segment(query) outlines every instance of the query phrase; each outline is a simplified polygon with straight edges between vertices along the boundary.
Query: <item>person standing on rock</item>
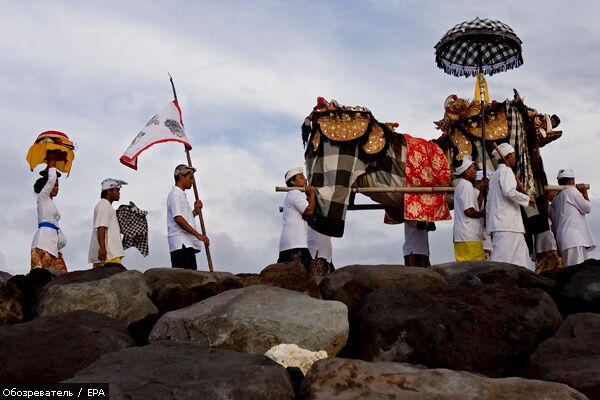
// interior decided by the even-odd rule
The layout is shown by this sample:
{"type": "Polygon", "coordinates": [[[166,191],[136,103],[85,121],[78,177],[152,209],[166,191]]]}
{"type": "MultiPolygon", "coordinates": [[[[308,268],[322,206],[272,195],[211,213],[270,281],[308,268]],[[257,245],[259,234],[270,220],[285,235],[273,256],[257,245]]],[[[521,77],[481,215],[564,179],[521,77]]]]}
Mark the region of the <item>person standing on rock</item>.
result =
{"type": "Polygon", "coordinates": [[[570,187],[560,192],[551,203],[550,214],[556,234],[556,239],[558,247],[563,259],[564,266],[570,266],[582,263],[588,259],[588,251],[592,251],[596,245],[590,226],[585,216],[591,212],[591,206],[588,195],[586,186],[582,184],[576,184],[574,171],[571,169],[560,169],[557,177],[559,185],[569,185],[570,187]]]}
{"type": "Polygon", "coordinates": [[[52,199],[57,196],[59,189],[58,177],[60,176],[55,167],[57,162],[62,156],[61,151],[47,151],[46,162],[47,160],[47,168],[41,172],[42,177],[37,180],[34,185],[34,191],[37,195],[37,205],[38,227],[32,242],[31,249],[31,269],[42,268],[48,269],[55,275],[59,275],[67,272],[66,264],[62,256],[61,249],[66,245],[66,241],[58,225],[60,214],[52,199]]]}
{"type": "Polygon", "coordinates": [[[194,218],[200,211],[203,206],[201,200],[196,200],[192,209],[187,199],[185,192],[193,186],[194,176],[196,169],[184,164],[180,164],[175,168],[174,173],[175,187],[174,185],[167,199],[167,223],[169,248],[172,268],[177,268],[197,270],[196,253],[200,252],[202,246],[202,242],[209,246],[209,238],[197,231],[194,218]]]}
{"type": "Polygon", "coordinates": [[[430,267],[428,235],[429,231],[435,229],[435,225],[432,223],[408,220],[404,222],[404,227],[405,241],[403,246],[404,262],[405,266],[424,267],[430,267]]]}
{"type": "Polygon", "coordinates": [[[534,199],[523,193],[522,185],[518,183],[512,169],[516,164],[516,157],[514,148],[509,143],[503,143],[491,153],[498,161],[498,168],[490,179],[487,203],[486,225],[492,236],[493,251],[490,261],[506,262],[529,268],[530,264],[529,251],[524,236],[525,230],[519,206],[526,206],[535,204],[534,199]]]}
{"type": "Polygon", "coordinates": [[[95,205],[93,220],[93,228],[90,243],[88,261],[93,264],[93,268],[98,268],[106,266],[110,264],[122,264],[122,259],[124,256],[124,251],[121,238],[121,232],[116,213],[116,210],[112,207],[112,203],[120,200],[120,190],[123,185],[127,185],[127,182],[117,179],[107,178],[101,182],[101,200],[95,205]]]}
{"type": "Polygon", "coordinates": [[[485,261],[486,257],[484,251],[482,239],[483,225],[482,220],[485,216],[485,211],[481,209],[486,187],[487,189],[487,180],[482,181],[481,186],[482,190],[476,192],[473,185],[476,179],[477,170],[475,165],[469,156],[465,156],[462,161],[461,165],[455,168],[455,174],[459,177],[454,194],[454,219],[453,230],[454,252],[456,261],[485,261]]]}
{"type": "MultiPolygon", "coordinates": [[[[491,237],[489,233],[483,223],[483,218],[479,221],[482,225],[482,242],[486,260],[489,260],[491,256],[493,247],[491,237]]],[[[473,185],[476,196],[478,199],[484,181],[483,176],[483,170],[478,170],[476,174],[476,180],[473,185]]],[[[487,190],[489,186],[489,179],[493,173],[493,171],[488,169],[486,172],[486,178],[487,184],[485,189],[486,191],[484,195],[487,194],[487,190]]]]}
{"type": "Polygon", "coordinates": [[[313,216],[316,204],[315,201],[315,191],[313,187],[309,185],[303,173],[303,169],[300,167],[289,170],[285,175],[285,179],[287,187],[300,188],[305,188],[305,194],[298,190],[290,190],[285,197],[283,208],[283,221],[281,234],[279,244],[279,256],[277,262],[286,262],[297,261],[301,262],[307,271],[311,271],[312,258],[308,248],[308,225],[305,219],[313,216]]]}

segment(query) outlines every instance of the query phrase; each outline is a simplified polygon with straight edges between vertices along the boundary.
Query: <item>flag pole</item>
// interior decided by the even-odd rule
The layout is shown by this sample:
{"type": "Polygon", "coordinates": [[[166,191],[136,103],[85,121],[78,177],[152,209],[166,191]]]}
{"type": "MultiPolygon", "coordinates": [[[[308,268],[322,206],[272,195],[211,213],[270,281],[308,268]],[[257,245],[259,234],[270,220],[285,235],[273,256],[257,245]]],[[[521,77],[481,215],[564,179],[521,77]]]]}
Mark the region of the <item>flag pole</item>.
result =
{"type": "MultiPolygon", "coordinates": [[[[209,247],[206,243],[204,244],[208,265],[210,272],[213,272],[213,268],[212,259],[209,247]]],[[[206,230],[202,212],[200,208],[198,215],[201,227],[202,234],[207,237],[206,230]]],[[[187,159],[188,166],[193,168],[191,158],[190,151],[187,146],[184,145],[185,150],[187,159]]],[[[193,181],[193,189],[196,201],[200,200],[199,197],[197,186],[195,179],[193,181]]],[[[178,101],[174,84],[172,77],[169,72],[169,75],[175,101],[179,102],[178,101]]]]}

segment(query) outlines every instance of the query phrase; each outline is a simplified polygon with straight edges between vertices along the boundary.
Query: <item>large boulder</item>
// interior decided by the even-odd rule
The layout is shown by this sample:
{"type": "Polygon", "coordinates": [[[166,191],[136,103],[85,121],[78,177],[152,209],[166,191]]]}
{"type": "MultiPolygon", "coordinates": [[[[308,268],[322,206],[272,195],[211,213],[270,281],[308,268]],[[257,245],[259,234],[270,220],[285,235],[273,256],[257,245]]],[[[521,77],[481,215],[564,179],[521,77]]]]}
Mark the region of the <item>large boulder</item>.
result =
{"type": "Polygon", "coordinates": [[[318,300],[294,291],[270,286],[256,285],[241,289],[230,290],[183,309],[170,312],[161,317],[154,327],[149,338],[150,342],[165,340],[197,343],[211,347],[228,349],[242,352],[263,354],[276,344],[294,344],[311,351],[325,350],[332,357],[346,344],[348,329],[347,307],[341,302],[318,300]]]}
{"type": "Polygon", "coordinates": [[[285,368],[261,355],[244,354],[226,350],[211,349],[203,346],[187,343],[161,342],[138,348],[133,348],[108,354],[64,383],[110,383],[110,396],[112,400],[138,399],[158,399],[257,400],[294,400],[294,392],[285,368]]]}
{"type": "Polygon", "coordinates": [[[430,292],[438,292],[447,288],[447,284],[445,280],[440,274],[424,268],[410,267],[395,265],[349,265],[341,268],[326,276],[320,283],[321,294],[324,299],[340,301],[347,305],[351,314],[361,303],[366,295],[376,289],[388,287],[399,287],[423,290],[430,292]]]}
{"type": "Polygon", "coordinates": [[[321,299],[319,288],[310,272],[306,271],[305,267],[299,262],[290,262],[288,263],[279,263],[270,265],[264,268],[260,273],[260,284],[279,287],[303,293],[315,298],[321,299]]]}
{"type": "Polygon", "coordinates": [[[153,268],[143,272],[152,290],[152,298],[158,309],[161,314],[178,309],[183,308],[225,291],[242,287],[240,280],[233,274],[226,272],[208,272],[174,268],[153,268]]]}
{"type": "Polygon", "coordinates": [[[23,296],[19,287],[11,283],[0,283],[0,325],[17,323],[22,321],[24,317],[23,308],[23,296]]]}
{"type": "Polygon", "coordinates": [[[600,399],[600,340],[600,314],[585,313],[571,315],[566,318],[556,335],[540,344],[530,359],[530,363],[521,376],[548,381],[553,381],[567,384],[585,394],[591,399],[600,399]]]}
{"type": "Polygon", "coordinates": [[[388,288],[380,289],[368,295],[352,321],[351,332],[351,342],[354,347],[348,353],[368,361],[393,361],[427,365],[432,368],[445,368],[478,372],[494,377],[505,376],[524,364],[539,342],[554,334],[562,322],[560,314],[549,295],[538,289],[522,289],[491,285],[482,285],[474,287],[454,289],[438,294],[432,294],[400,288],[388,288]]]}
{"type": "Polygon", "coordinates": [[[10,278],[7,283],[13,284],[18,287],[22,294],[23,319],[26,320],[33,318],[35,314],[33,310],[35,301],[45,286],[54,279],[54,275],[49,270],[41,268],[32,269],[27,275],[17,275],[10,278]]]}
{"type": "Polygon", "coordinates": [[[0,283],[4,283],[8,281],[12,276],[10,273],[4,271],[0,271],[0,283]]]}
{"type": "Polygon", "coordinates": [[[508,263],[485,261],[469,261],[465,262],[451,262],[432,266],[430,269],[442,275],[447,280],[449,287],[473,286],[479,284],[494,284],[512,287],[531,288],[536,288],[544,290],[548,292],[552,291],[554,287],[554,281],[548,278],[543,277],[538,274],[523,267],[508,263]]]}
{"type": "Polygon", "coordinates": [[[553,279],[556,283],[555,291],[553,296],[561,312],[565,316],[570,314],[587,312],[600,313],[600,260],[591,259],[579,265],[548,271],[542,275],[553,279]]]}
{"type": "Polygon", "coordinates": [[[135,345],[129,336],[124,323],[101,314],[85,311],[75,311],[54,316],[42,317],[29,322],[8,326],[0,326],[0,383],[56,383],[71,377],[77,372],[91,364],[104,354],[120,350],[135,345]]]}
{"type": "Polygon", "coordinates": [[[404,400],[478,400],[482,399],[519,400],[541,399],[548,400],[586,400],[585,396],[566,385],[519,378],[494,379],[468,373],[443,369],[426,369],[410,365],[390,362],[369,363],[362,361],[336,358],[318,361],[313,365],[302,383],[302,398],[306,400],[352,400],[356,399],[367,400],[393,399],[404,400]]]}
{"type": "Polygon", "coordinates": [[[128,324],[141,320],[150,315],[159,313],[150,298],[152,291],[141,272],[132,270],[117,273],[98,279],[87,281],[63,282],[58,280],[69,274],[64,275],[47,284],[40,294],[34,310],[37,316],[53,315],[76,310],[86,310],[101,313],[111,317],[123,320],[128,324]]]}

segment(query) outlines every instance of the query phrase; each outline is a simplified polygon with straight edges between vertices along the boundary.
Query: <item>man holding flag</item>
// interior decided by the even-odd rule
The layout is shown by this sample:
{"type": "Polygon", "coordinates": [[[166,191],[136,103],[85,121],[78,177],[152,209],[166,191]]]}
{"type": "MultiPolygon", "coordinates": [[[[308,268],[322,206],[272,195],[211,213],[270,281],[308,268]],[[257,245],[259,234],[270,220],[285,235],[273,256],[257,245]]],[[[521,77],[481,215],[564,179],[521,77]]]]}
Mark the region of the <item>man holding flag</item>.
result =
{"type": "Polygon", "coordinates": [[[201,246],[201,242],[208,246],[209,242],[208,237],[198,232],[195,224],[194,217],[199,214],[202,207],[202,203],[199,199],[195,201],[193,211],[184,192],[193,186],[195,169],[184,164],[180,164],[175,168],[174,173],[175,184],[170,193],[167,200],[167,217],[168,239],[172,268],[179,268],[197,270],[196,253],[200,252],[201,246]]]}

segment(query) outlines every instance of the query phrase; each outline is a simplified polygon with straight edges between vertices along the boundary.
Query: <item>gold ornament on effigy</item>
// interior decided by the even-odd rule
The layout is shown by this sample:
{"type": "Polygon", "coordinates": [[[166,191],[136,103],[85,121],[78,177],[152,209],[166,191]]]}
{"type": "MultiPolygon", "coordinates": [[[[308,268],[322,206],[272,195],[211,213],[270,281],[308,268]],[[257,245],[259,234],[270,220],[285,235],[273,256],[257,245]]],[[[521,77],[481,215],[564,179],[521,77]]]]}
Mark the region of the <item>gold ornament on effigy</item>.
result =
{"type": "Polygon", "coordinates": [[[370,119],[368,115],[362,113],[358,113],[351,115],[348,113],[335,114],[337,113],[331,113],[327,116],[321,117],[319,121],[321,131],[328,139],[335,141],[350,141],[361,137],[366,131],[369,125],[370,119]]]}
{"type": "Polygon", "coordinates": [[[320,132],[317,130],[313,136],[311,143],[313,147],[313,151],[317,151],[320,144],[320,132]]]}
{"type": "MultiPolygon", "coordinates": [[[[503,139],[507,137],[509,133],[508,130],[508,124],[506,111],[505,107],[498,107],[492,111],[485,113],[485,134],[486,140],[494,140],[503,139]]],[[[470,134],[479,138],[481,137],[481,125],[479,120],[474,118],[469,118],[467,121],[467,128],[470,134]]]]}
{"type": "Polygon", "coordinates": [[[458,150],[456,157],[458,161],[462,160],[465,155],[472,155],[472,144],[462,132],[455,128],[450,134],[450,138],[453,144],[458,150]]]}
{"type": "Polygon", "coordinates": [[[363,150],[368,154],[375,154],[379,152],[384,148],[386,143],[383,129],[376,123],[374,123],[371,131],[369,134],[367,141],[363,146],[363,150]]]}

